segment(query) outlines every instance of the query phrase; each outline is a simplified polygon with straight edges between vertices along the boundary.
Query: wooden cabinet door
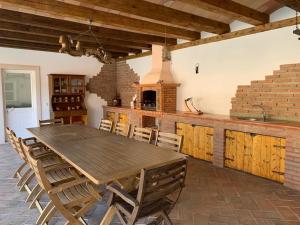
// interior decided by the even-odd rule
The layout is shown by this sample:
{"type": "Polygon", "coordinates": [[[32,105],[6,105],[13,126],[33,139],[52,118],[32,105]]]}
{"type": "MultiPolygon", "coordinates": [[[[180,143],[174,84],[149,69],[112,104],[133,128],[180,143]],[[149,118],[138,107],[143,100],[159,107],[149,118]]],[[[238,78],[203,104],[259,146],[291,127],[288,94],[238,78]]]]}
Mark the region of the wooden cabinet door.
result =
{"type": "Polygon", "coordinates": [[[176,127],[177,129],[177,134],[181,135],[183,136],[183,140],[182,153],[184,153],[192,156],[196,158],[208,161],[212,161],[213,153],[213,128],[194,125],[182,123],[177,123],[176,127]]]}
{"type": "Polygon", "coordinates": [[[245,133],[245,139],[244,152],[243,159],[244,163],[243,168],[244,171],[250,173],[252,172],[253,156],[253,137],[256,136],[250,133],[245,133]]]}
{"type": "Polygon", "coordinates": [[[195,126],[194,128],[193,139],[193,156],[196,158],[202,159],[206,159],[206,142],[205,144],[206,137],[206,133],[205,128],[199,126],[195,126]]]}
{"type": "Polygon", "coordinates": [[[126,124],[128,124],[128,116],[127,115],[123,113],[119,113],[118,118],[119,116],[118,121],[118,122],[126,124]]]}
{"type": "Polygon", "coordinates": [[[194,152],[193,150],[194,142],[194,127],[190,124],[180,123],[176,123],[176,132],[178,135],[182,135],[183,137],[182,153],[193,156],[194,152]]]}
{"type": "Polygon", "coordinates": [[[236,161],[237,155],[236,150],[237,152],[237,147],[236,134],[237,132],[229,130],[226,130],[225,135],[225,154],[224,152],[225,158],[225,166],[231,168],[236,168],[236,161]]]}
{"type": "Polygon", "coordinates": [[[285,139],[281,138],[272,137],[271,143],[272,142],[271,146],[270,163],[270,169],[269,178],[273,180],[280,181],[278,182],[284,183],[285,163],[285,139]]]}
{"type": "Polygon", "coordinates": [[[210,127],[206,127],[204,128],[205,130],[205,139],[206,137],[205,144],[205,160],[210,161],[212,161],[213,155],[213,139],[214,129],[210,127]]]}
{"type": "Polygon", "coordinates": [[[107,112],[107,119],[113,122],[115,122],[115,113],[113,112],[107,112]]]}

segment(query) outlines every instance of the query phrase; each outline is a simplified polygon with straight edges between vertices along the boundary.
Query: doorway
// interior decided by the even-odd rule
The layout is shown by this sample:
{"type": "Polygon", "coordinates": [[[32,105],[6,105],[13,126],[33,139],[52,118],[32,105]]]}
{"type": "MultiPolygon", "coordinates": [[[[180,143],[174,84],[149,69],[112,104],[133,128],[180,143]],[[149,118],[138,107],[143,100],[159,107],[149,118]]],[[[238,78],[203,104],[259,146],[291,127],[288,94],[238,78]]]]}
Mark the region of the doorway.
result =
{"type": "Polygon", "coordinates": [[[38,126],[38,121],[41,117],[40,96],[40,86],[39,71],[35,68],[31,68],[27,67],[23,69],[16,65],[17,69],[11,66],[8,68],[2,67],[1,71],[2,91],[3,95],[2,99],[3,105],[3,117],[5,126],[3,128],[6,126],[14,130],[18,137],[26,138],[31,136],[29,132],[26,129],[26,128],[38,126]]]}

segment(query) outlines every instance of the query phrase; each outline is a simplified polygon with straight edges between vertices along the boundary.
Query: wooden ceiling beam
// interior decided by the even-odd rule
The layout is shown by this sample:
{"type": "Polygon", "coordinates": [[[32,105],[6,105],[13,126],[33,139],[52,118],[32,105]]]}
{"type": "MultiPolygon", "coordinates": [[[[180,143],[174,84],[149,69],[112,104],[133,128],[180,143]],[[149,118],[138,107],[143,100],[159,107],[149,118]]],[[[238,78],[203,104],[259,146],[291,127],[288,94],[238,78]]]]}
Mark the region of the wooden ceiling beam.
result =
{"type": "Polygon", "coordinates": [[[194,7],[200,8],[217,14],[221,14],[229,16],[237,20],[254,25],[258,25],[268,23],[269,21],[269,15],[258,11],[243,5],[231,0],[178,0],[177,1],[187,4],[191,5],[194,7]]]}
{"type": "MultiPolygon", "coordinates": [[[[41,36],[40,35],[26,34],[17,32],[5,31],[1,31],[0,29],[0,38],[8,40],[19,41],[31,43],[42,44],[52,45],[52,46],[56,47],[57,51],[60,49],[60,45],[57,38],[41,36]]],[[[136,54],[141,53],[141,49],[134,49],[120,46],[116,46],[108,44],[104,44],[103,46],[107,51],[116,52],[128,53],[132,53],[136,54]]],[[[95,48],[99,47],[98,45],[94,43],[82,42],[82,46],[88,47],[91,48],[95,48]]]]}
{"type": "MultiPolygon", "coordinates": [[[[77,35],[78,37],[78,33],[73,33],[55,30],[47,28],[34,27],[34,26],[19,24],[10,22],[2,21],[1,22],[0,31],[7,31],[23,33],[23,34],[36,35],[55,38],[56,38],[58,42],[60,34],[61,35],[71,35],[73,39],[74,37],[75,39],[77,35]]],[[[151,50],[151,45],[149,44],[140,43],[129,41],[118,40],[99,37],[98,37],[100,42],[104,44],[108,44],[136,49],[151,50]]],[[[79,38],[80,40],[86,42],[95,43],[95,39],[93,37],[84,35],[79,38]]]]}
{"type": "MultiPolygon", "coordinates": [[[[88,26],[84,24],[67,21],[51,18],[35,15],[8,10],[4,9],[0,9],[0,21],[4,21],[11,22],[23,25],[26,25],[37,28],[44,28],[43,31],[47,30],[45,33],[51,34],[52,30],[69,33],[74,33],[78,34],[87,30],[88,26]]],[[[115,40],[128,41],[136,42],[146,44],[156,44],[161,45],[165,43],[165,38],[160,36],[149,35],[137,33],[118,30],[95,26],[93,26],[93,30],[95,34],[101,38],[106,38],[115,40]]],[[[166,40],[167,44],[172,45],[177,44],[176,39],[172,38],[167,38],[166,40]]]]}
{"type": "Polygon", "coordinates": [[[12,40],[10,40],[3,38],[0,37],[0,45],[4,47],[20,48],[24,49],[41,50],[46,51],[57,52],[58,54],[59,46],[50,45],[48,44],[34,43],[30,43],[26,41],[12,40]]]}
{"type": "Polygon", "coordinates": [[[191,14],[168,7],[162,5],[156,4],[142,0],[82,0],[73,0],[69,1],[65,0],[58,0],[73,4],[77,4],[88,7],[96,9],[101,10],[101,8],[112,10],[123,13],[130,16],[132,15],[153,20],[156,22],[162,22],[190,29],[198,32],[203,31],[220,34],[225,33],[230,31],[229,25],[221,22],[209,19],[199,16],[191,14]]]}
{"type": "Polygon", "coordinates": [[[291,8],[299,12],[300,12],[300,1],[298,0],[275,0],[278,2],[291,8]]]}
{"type": "Polygon", "coordinates": [[[165,35],[169,37],[175,38],[179,38],[187,40],[194,40],[200,38],[200,32],[191,31],[186,29],[163,25],[161,24],[145,21],[140,20],[119,15],[107,12],[103,12],[99,13],[99,11],[92,9],[80,6],[65,3],[53,0],[0,0],[0,4],[2,8],[12,9],[16,11],[24,10],[28,11],[33,14],[40,14],[46,15],[50,17],[59,17],[65,20],[73,21],[77,21],[86,24],[88,19],[92,19],[95,25],[114,27],[120,29],[130,30],[135,32],[158,35],[165,35]]]}
{"type": "MultiPolygon", "coordinates": [[[[58,52],[57,48],[53,48],[52,46],[44,45],[43,44],[37,45],[36,43],[30,44],[29,44],[26,42],[14,41],[14,42],[3,39],[0,38],[0,47],[2,47],[18,49],[35,50],[49,52],[58,53],[58,52]]],[[[128,53],[114,52],[112,52],[112,56],[113,58],[128,57],[128,53]]]]}

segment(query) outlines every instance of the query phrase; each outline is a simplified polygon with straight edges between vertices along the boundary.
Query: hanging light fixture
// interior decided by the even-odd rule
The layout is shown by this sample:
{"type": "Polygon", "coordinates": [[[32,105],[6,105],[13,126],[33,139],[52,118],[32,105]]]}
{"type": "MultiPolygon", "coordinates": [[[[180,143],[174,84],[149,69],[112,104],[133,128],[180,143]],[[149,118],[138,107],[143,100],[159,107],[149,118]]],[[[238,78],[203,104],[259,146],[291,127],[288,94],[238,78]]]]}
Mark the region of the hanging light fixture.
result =
{"type": "MultiPolygon", "coordinates": [[[[300,36],[300,30],[298,24],[298,11],[296,11],[296,28],[297,29],[293,30],[293,33],[299,36],[300,36]]],[[[300,40],[300,38],[297,39],[300,40]]]]}
{"type": "Polygon", "coordinates": [[[61,35],[59,39],[59,43],[61,44],[61,49],[58,51],[61,53],[66,53],[72,56],[80,57],[81,56],[92,56],[96,58],[99,62],[106,64],[112,63],[113,61],[111,54],[111,52],[105,50],[98,38],[92,30],[92,21],[90,18],[89,22],[89,26],[87,31],[81,33],[73,39],[70,35],[61,35]],[[80,39],[83,35],[87,35],[92,36],[94,40],[98,47],[94,49],[92,48],[86,48],[81,44],[80,39]]]}

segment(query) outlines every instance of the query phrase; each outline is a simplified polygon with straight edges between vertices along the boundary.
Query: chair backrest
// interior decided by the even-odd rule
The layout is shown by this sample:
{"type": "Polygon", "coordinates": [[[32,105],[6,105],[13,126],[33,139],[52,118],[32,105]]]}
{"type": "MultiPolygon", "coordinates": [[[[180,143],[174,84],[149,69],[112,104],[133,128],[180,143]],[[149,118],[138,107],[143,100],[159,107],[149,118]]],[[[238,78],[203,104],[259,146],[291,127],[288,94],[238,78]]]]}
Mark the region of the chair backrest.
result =
{"type": "Polygon", "coordinates": [[[161,131],[157,132],[156,138],[155,145],[162,147],[169,148],[178,152],[182,151],[181,150],[182,142],[182,136],[177,134],[161,132],[159,132],[161,131]]]}
{"type": "Polygon", "coordinates": [[[117,122],[115,126],[114,132],[118,135],[122,135],[123,136],[128,137],[130,130],[130,124],[128,124],[117,122]]]}
{"type": "Polygon", "coordinates": [[[13,148],[16,149],[16,147],[14,141],[12,137],[12,134],[16,135],[15,134],[10,128],[6,127],[5,130],[6,136],[7,134],[8,141],[13,148]]]}
{"type": "Polygon", "coordinates": [[[23,143],[23,145],[24,151],[28,160],[28,163],[31,168],[34,172],[36,176],[36,179],[38,183],[41,187],[43,189],[47,192],[52,186],[47,178],[45,171],[40,160],[37,160],[33,157],[32,152],[32,147],[28,146],[23,143]]]}
{"type": "Polygon", "coordinates": [[[138,191],[137,200],[140,204],[140,206],[149,204],[158,200],[164,198],[178,190],[181,190],[184,186],[187,168],[187,159],[182,159],[175,162],[170,163],[159,167],[147,169],[143,169],[141,172],[139,187],[138,191]]]}
{"type": "Polygon", "coordinates": [[[134,127],[133,130],[132,134],[132,138],[136,139],[134,140],[143,141],[149,143],[151,142],[152,133],[152,129],[148,128],[146,128],[134,127]]]}
{"type": "Polygon", "coordinates": [[[23,149],[22,143],[22,139],[17,137],[15,133],[14,132],[11,134],[14,144],[15,144],[15,148],[21,158],[26,162],[28,162],[26,155],[23,149]]]}
{"type": "Polygon", "coordinates": [[[39,120],[39,125],[41,126],[56,125],[63,125],[64,123],[63,118],[59,118],[57,119],[41,120],[39,120]]]}
{"type": "Polygon", "coordinates": [[[102,119],[100,122],[99,126],[99,130],[103,130],[106,131],[111,132],[113,127],[113,122],[109,120],[102,119]]]}

